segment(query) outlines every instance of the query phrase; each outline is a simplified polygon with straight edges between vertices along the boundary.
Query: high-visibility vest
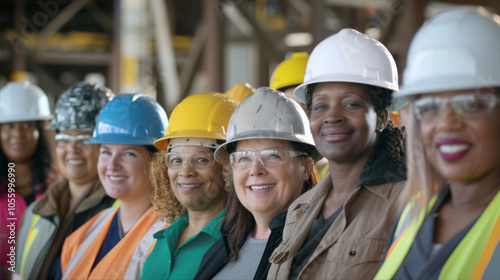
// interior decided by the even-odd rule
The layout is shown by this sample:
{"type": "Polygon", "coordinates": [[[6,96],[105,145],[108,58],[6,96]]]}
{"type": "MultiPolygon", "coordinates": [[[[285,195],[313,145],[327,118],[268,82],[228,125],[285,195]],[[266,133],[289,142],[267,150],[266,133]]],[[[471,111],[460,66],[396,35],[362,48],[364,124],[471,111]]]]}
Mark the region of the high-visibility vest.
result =
{"type": "MultiPolygon", "coordinates": [[[[475,223],[454,250],[445,263],[439,275],[438,279],[499,279],[500,274],[500,193],[499,191],[475,223]]],[[[394,235],[393,242],[387,253],[384,263],[376,275],[374,280],[388,279],[392,279],[406,257],[421,226],[435,204],[438,196],[437,195],[432,198],[427,206],[421,211],[416,219],[410,219],[411,210],[418,201],[412,200],[405,208],[402,214],[394,235]]]]}
{"type": "Polygon", "coordinates": [[[161,220],[157,214],[153,213],[153,206],[149,209],[126,235],[106,254],[94,268],[92,267],[118,208],[119,207],[103,210],[67,238],[63,246],[61,258],[61,266],[63,275],[63,279],[137,279],[141,276],[142,268],[147,257],[155,244],[154,233],[166,227],[167,224],[161,220]]]}

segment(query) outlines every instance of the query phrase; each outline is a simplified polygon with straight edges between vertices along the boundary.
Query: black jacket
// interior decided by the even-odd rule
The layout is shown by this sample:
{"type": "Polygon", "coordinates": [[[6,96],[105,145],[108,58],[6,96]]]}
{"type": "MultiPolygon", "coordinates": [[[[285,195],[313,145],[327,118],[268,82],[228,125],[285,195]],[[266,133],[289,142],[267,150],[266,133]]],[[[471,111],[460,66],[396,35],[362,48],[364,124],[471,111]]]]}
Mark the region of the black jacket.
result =
{"type": "MultiPolygon", "coordinates": [[[[195,275],[194,279],[200,280],[211,279],[229,262],[229,246],[227,242],[227,236],[223,235],[204,255],[196,275],[195,275]]],[[[266,279],[271,264],[268,260],[276,247],[281,243],[283,230],[286,217],[286,211],[273,219],[269,225],[270,226],[271,232],[262,257],[255,275],[254,274],[254,279],[266,279]]],[[[239,247],[243,246],[244,241],[239,247]]],[[[251,233],[248,231],[247,236],[251,233]]]]}

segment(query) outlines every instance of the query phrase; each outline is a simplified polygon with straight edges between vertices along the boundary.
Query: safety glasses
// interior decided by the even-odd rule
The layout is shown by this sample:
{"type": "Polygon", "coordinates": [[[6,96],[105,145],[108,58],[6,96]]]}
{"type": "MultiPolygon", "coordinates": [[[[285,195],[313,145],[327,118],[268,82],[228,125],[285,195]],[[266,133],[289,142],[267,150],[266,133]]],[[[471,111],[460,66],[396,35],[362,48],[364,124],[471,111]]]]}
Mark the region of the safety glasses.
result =
{"type": "Polygon", "coordinates": [[[442,114],[446,108],[448,103],[450,103],[452,108],[456,114],[460,116],[467,115],[476,115],[484,113],[489,113],[495,106],[500,104],[500,98],[496,95],[491,93],[479,94],[470,93],[468,94],[460,94],[449,98],[437,97],[423,97],[415,101],[414,106],[415,115],[419,120],[428,122],[431,121],[442,114]]]}
{"type": "Polygon", "coordinates": [[[199,169],[207,168],[213,166],[215,161],[214,157],[213,152],[207,152],[185,153],[170,152],[165,154],[166,161],[168,168],[174,170],[178,170],[182,169],[186,161],[192,168],[199,169]]]}
{"type": "Polygon", "coordinates": [[[59,148],[63,149],[68,148],[74,143],[75,144],[77,148],[82,149],[88,148],[90,144],[83,143],[93,137],[89,134],[75,135],[76,136],[65,134],[57,134],[56,136],[55,134],[55,139],[56,147],[59,148]]]}
{"type": "Polygon", "coordinates": [[[272,149],[268,149],[257,151],[241,151],[235,152],[230,154],[230,163],[233,169],[240,170],[247,169],[251,167],[254,163],[256,159],[264,166],[278,166],[287,164],[292,158],[300,156],[307,156],[307,153],[304,152],[294,151],[282,148],[274,148],[272,149]]]}

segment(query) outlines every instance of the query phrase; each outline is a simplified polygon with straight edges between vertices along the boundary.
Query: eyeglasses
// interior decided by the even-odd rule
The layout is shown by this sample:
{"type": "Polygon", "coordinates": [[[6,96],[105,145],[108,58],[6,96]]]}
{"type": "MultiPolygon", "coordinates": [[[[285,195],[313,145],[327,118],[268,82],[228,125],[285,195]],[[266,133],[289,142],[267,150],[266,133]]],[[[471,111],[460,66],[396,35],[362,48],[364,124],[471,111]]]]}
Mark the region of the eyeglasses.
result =
{"type": "Polygon", "coordinates": [[[166,162],[169,169],[175,170],[179,170],[183,168],[185,162],[187,162],[192,168],[199,169],[207,168],[213,166],[215,161],[214,157],[213,152],[207,152],[185,153],[170,152],[165,154],[166,162]]]}
{"type": "Polygon", "coordinates": [[[57,134],[56,136],[55,134],[55,139],[56,147],[62,149],[70,147],[73,143],[75,143],[77,148],[81,149],[88,148],[90,144],[83,143],[93,137],[92,136],[92,135],[85,134],[79,135],[74,135],[76,136],[65,134],[57,134]]]}
{"type": "Polygon", "coordinates": [[[232,167],[237,170],[241,170],[250,168],[254,163],[257,158],[261,164],[265,166],[278,166],[287,164],[292,158],[300,156],[307,156],[307,153],[303,152],[293,151],[287,149],[281,148],[275,148],[271,149],[267,149],[259,151],[241,151],[235,152],[230,154],[230,163],[232,167]]]}
{"type": "Polygon", "coordinates": [[[443,113],[446,108],[448,103],[451,103],[451,106],[456,114],[460,116],[465,115],[474,115],[484,113],[489,113],[495,106],[500,104],[500,99],[497,95],[489,93],[485,94],[476,94],[471,93],[467,94],[461,94],[449,98],[437,97],[424,97],[415,101],[414,106],[415,116],[421,121],[430,121],[443,113]]]}

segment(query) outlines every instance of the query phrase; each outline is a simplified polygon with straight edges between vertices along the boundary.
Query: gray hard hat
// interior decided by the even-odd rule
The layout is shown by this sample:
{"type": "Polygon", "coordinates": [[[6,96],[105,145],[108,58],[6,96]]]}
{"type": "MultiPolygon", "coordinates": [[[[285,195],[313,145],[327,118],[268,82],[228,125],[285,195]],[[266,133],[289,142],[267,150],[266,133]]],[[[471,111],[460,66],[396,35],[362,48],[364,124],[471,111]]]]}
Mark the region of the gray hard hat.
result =
{"type": "Polygon", "coordinates": [[[57,102],[54,116],[53,117],[51,125],[47,126],[46,129],[57,130],[84,130],[93,131],[95,127],[97,118],[101,110],[107,102],[111,100],[115,95],[109,88],[92,83],[81,82],[74,85],[67,89],[60,97],[57,102]]]}
{"type": "Polygon", "coordinates": [[[274,139],[290,141],[305,144],[311,148],[311,156],[316,160],[321,158],[315,147],[314,141],[311,133],[308,119],[305,113],[298,103],[286,97],[282,92],[266,87],[260,87],[255,92],[244,99],[240,105],[236,108],[231,117],[229,122],[226,142],[215,151],[215,157],[217,161],[224,164],[228,162],[229,154],[227,151],[228,144],[250,139],[274,139]]]}

